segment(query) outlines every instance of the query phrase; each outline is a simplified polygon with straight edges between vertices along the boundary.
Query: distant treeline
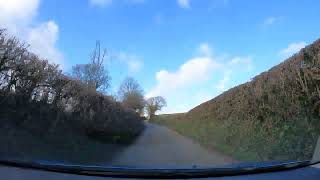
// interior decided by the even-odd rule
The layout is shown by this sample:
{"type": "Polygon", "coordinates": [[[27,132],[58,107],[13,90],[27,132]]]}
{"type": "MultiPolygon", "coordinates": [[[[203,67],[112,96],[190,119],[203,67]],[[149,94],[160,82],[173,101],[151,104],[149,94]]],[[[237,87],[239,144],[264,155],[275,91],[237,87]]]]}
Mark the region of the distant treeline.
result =
{"type": "Polygon", "coordinates": [[[135,111],[125,108],[113,98],[99,92],[95,89],[80,81],[64,75],[57,65],[51,64],[28,51],[26,45],[22,43],[17,39],[6,34],[6,31],[0,29],[0,118],[1,124],[10,123],[12,131],[27,130],[35,135],[44,136],[55,134],[61,138],[67,134],[71,134],[76,135],[80,133],[84,134],[91,138],[108,142],[127,142],[133,140],[142,131],[144,127],[142,119],[135,111]]]}
{"type": "Polygon", "coordinates": [[[289,59],[269,70],[257,76],[249,82],[231,89],[217,97],[196,107],[187,113],[174,116],[168,121],[166,117],[159,118],[156,122],[167,125],[185,135],[189,136],[207,147],[218,149],[241,160],[261,161],[262,160],[299,160],[311,158],[318,138],[320,134],[320,39],[313,44],[305,48],[289,59]]]}

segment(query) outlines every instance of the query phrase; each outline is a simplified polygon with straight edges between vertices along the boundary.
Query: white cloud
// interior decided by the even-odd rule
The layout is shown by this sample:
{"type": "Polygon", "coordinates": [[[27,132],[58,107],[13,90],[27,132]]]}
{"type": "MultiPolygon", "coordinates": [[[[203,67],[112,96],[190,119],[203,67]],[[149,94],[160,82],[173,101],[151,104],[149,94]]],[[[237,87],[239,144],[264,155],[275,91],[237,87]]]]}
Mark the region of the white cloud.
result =
{"type": "Polygon", "coordinates": [[[125,63],[127,66],[130,74],[131,73],[136,73],[140,71],[143,66],[143,61],[138,56],[130,54],[123,52],[121,52],[116,55],[116,59],[120,61],[121,63],[125,63]]]}
{"type": "Polygon", "coordinates": [[[177,0],[178,5],[182,8],[183,8],[187,9],[190,8],[190,0],[177,0]]]}
{"type": "Polygon", "coordinates": [[[216,69],[220,67],[220,65],[212,59],[208,57],[197,57],[192,59],[191,59],[184,64],[180,66],[179,70],[175,72],[169,72],[166,70],[162,70],[156,73],[156,77],[157,83],[156,87],[151,90],[146,96],[149,97],[161,95],[165,95],[174,91],[176,91],[198,83],[204,81],[208,78],[208,74],[216,69]]]}
{"type": "Polygon", "coordinates": [[[50,60],[52,63],[64,65],[62,61],[63,57],[61,53],[55,48],[55,45],[58,39],[58,33],[59,29],[58,25],[54,22],[53,21],[49,21],[44,23],[43,23],[34,28],[30,29],[29,35],[27,41],[31,44],[30,49],[30,50],[36,54],[39,54],[44,57],[50,60]]]}
{"type": "Polygon", "coordinates": [[[90,0],[90,4],[94,6],[103,7],[104,7],[111,4],[112,2],[112,0],[90,0]]]}
{"type": "Polygon", "coordinates": [[[202,43],[196,50],[198,55],[188,60],[175,71],[170,72],[167,70],[161,70],[156,73],[156,84],[147,92],[146,97],[159,96],[164,96],[167,100],[168,107],[163,110],[162,113],[184,112],[189,110],[199,104],[214,97],[234,84],[232,82],[232,76],[234,73],[248,71],[252,69],[252,62],[250,57],[245,57],[223,58],[212,56],[212,50],[208,43],[202,43]]]}
{"type": "Polygon", "coordinates": [[[202,43],[198,48],[198,53],[199,55],[208,57],[212,56],[212,52],[213,52],[211,48],[210,48],[208,43],[202,43]]]}
{"type": "Polygon", "coordinates": [[[298,52],[308,44],[304,42],[295,42],[297,43],[292,43],[288,45],[288,47],[284,49],[279,52],[279,55],[284,58],[287,58],[298,52]]]}
{"type": "Polygon", "coordinates": [[[268,26],[273,24],[279,19],[275,17],[269,17],[265,19],[263,23],[263,25],[268,26]]]}
{"type": "Polygon", "coordinates": [[[34,17],[36,15],[37,9],[39,5],[39,0],[0,0],[0,19],[1,23],[7,24],[11,24],[13,22],[21,22],[28,21],[34,17]]]}
{"type": "Polygon", "coordinates": [[[220,80],[216,86],[216,87],[219,91],[223,91],[226,90],[227,84],[231,80],[230,75],[231,77],[231,71],[229,70],[227,71],[225,71],[224,74],[223,79],[220,80]]]}
{"type": "Polygon", "coordinates": [[[54,63],[58,63],[62,64],[63,59],[62,55],[56,47],[56,43],[58,38],[58,25],[53,21],[37,23],[34,22],[34,19],[37,14],[37,11],[41,0],[8,0],[0,0],[0,24],[3,26],[0,28],[6,28],[8,32],[16,36],[23,41],[30,44],[30,50],[41,57],[41,58],[45,58],[54,63]]]}

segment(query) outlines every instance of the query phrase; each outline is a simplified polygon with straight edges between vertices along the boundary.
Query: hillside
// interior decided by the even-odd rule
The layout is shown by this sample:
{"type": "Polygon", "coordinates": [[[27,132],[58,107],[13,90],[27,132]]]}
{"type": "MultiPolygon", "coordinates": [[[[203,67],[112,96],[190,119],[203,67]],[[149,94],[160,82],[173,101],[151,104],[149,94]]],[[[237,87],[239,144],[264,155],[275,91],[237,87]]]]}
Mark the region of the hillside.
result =
{"type": "Polygon", "coordinates": [[[251,81],[233,88],[215,98],[200,105],[185,114],[182,114],[169,117],[158,117],[154,122],[167,126],[186,136],[188,136],[201,144],[211,148],[217,149],[238,159],[254,161],[269,160],[285,160],[310,159],[313,153],[314,147],[320,132],[320,40],[317,41],[303,49],[292,57],[282,63],[255,77],[251,81]]]}

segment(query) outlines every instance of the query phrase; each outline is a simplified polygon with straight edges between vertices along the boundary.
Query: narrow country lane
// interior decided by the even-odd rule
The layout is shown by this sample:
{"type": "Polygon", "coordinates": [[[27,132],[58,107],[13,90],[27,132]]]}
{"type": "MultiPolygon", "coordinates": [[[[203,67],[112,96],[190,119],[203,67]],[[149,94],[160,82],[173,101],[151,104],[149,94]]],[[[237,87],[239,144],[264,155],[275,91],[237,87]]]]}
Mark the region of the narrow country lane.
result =
{"type": "Polygon", "coordinates": [[[130,146],[125,149],[115,157],[113,159],[111,163],[112,166],[120,166],[144,168],[189,168],[193,166],[200,167],[211,167],[217,165],[223,165],[232,163],[236,161],[231,158],[214,151],[209,151],[205,149],[198,144],[193,142],[189,139],[165,127],[149,123],[146,123],[146,128],[142,135],[130,146]]]}

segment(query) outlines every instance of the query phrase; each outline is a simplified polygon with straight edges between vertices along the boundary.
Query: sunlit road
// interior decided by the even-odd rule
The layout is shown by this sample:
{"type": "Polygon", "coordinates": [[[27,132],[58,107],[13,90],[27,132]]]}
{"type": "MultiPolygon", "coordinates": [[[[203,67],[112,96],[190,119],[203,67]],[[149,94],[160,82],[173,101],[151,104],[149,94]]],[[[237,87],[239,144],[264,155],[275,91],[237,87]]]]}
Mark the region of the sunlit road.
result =
{"type": "Polygon", "coordinates": [[[235,162],[232,158],[225,156],[220,153],[213,151],[209,151],[205,149],[198,144],[193,142],[189,139],[180,135],[177,133],[165,127],[149,123],[147,123],[146,128],[142,135],[130,146],[116,156],[111,163],[114,166],[139,167],[149,168],[152,167],[175,167],[179,168],[183,167],[190,168],[190,166],[205,167],[215,165],[219,165],[228,164],[235,162]]]}

